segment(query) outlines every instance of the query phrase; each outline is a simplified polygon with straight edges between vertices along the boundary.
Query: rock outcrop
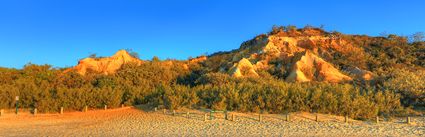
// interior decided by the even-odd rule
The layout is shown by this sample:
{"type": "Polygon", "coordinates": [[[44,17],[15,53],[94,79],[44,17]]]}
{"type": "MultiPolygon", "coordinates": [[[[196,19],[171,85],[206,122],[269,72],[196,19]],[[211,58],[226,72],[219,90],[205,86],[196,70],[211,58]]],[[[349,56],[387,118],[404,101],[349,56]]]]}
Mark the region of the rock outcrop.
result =
{"type": "Polygon", "coordinates": [[[254,67],[248,59],[244,58],[243,58],[230,69],[230,74],[234,77],[252,76],[258,76],[257,72],[256,72],[254,67]]]}
{"type": "Polygon", "coordinates": [[[353,67],[355,68],[350,68],[346,70],[349,72],[352,76],[353,74],[355,79],[365,80],[369,81],[367,80],[372,80],[374,78],[374,74],[372,72],[365,70],[363,70],[357,67],[353,67]]]}
{"type": "MultiPolygon", "coordinates": [[[[320,29],[311,28],[309,29],[279,31],[268,34],[263,34],[243,43],[240,48],[227,52],[219,52],[208,56],[202,56],[183,61],[174,61],[170,60],[161,62],[161,65],[169,67],[175,67],[177,62],[177,66],[189,71],[193,68],[205,67],[209,67],[208,70],[226,73],[234,77],[259,77],[258,72],[267,72],[272,75],[289,82],[302,82],[315,81],[330,82],[334,83],[339,82],[350,81],[354,79],[369,80],[373,80],[373,74],[369,71],[360,69],[351,63],[347,63],[340,60],[333,60],[341,56],[355,61],[360,56],[364,55],[364,49],[360,46],[354,46],[355,43],[347,42],[348,40],[340,37],[341,35],[326,32],[320,29]],[[353,67],[341,71],[331,63],[337,64],[341,68],[353,67]]],[[[129,55],[126,51],[121,50],[111,57],[103,58],[87,58],[80,61],[78,65],[66,71],[74,70],[83,75],[88,72],[92,72],[106,74],[112,74],[121,68],[123,64],[130,63],[141,64],[142,61],[129,55]]],[[[365,68],[363,63],[362,68],[365,68]]]]}
{"type": "Polygon", "coordinates": [[[71,71],[75,71],[82,75],[84,75],[88,72],[93,72],[97,73],[106,74],[106,75],[115,73],[115,72],[121,68],[123,64],[130,63],[134,63],[139,65],[142,64],[142,61],[136,58],[131,56],[128,52],[124,50],[119,50],[121,51],[116,52],[116,54],[110,57],[100,58],[86,58],[79,61],[78,65],[65,71],[66,72],[71,71]]]}
{"type": "Polygon", "coordinates": [[[295,61],[291,71],[289,75],[286,79],[286,81],[295,82],[317,81],[336,82],[349,81],[353,79],[343,74],[329,63],[325,61],[321,58],[308,51],[307,51],[300,53],[302,54],[298,57],[294,57],[295,61]]]}
{"type": "Polygon", "coordinates": [[[292,34],[284,33],[280,33],[269,35],[260,35],[249,41],[243,43],[240,48],[229,53],[232,58],[228,60],[235,65],[228,69],[233,77],[241,77],[249,75],[258,75],[255,71],[286,70],[282,76],[286,76],[286,81],[296,82],[315,81],[338,82],[349,81],[355,78],[361,78],[369,81],[372,77],[371,72],[361,71],[354,71],[356,77],[351,78],[343,73],[332,65],[332,63],[325,61],[333,59],[330,53],[350,54],[354,51],[359,51],[363,50],[361,47],[355,46],[336,36],[328,34],[325,35],[324,32],[313,29],[308,29],[303,32],[299,32],[292,34]],[[245,66],[245,71],[240,69],[245,66]]]}
{"type": "Polygon", "coordinates": [[[202,62],[206,60],[207,60],[207,56],[200,56],[198,57],[189,59],[188,62],[191,63],[197,63],[202,62]]]}

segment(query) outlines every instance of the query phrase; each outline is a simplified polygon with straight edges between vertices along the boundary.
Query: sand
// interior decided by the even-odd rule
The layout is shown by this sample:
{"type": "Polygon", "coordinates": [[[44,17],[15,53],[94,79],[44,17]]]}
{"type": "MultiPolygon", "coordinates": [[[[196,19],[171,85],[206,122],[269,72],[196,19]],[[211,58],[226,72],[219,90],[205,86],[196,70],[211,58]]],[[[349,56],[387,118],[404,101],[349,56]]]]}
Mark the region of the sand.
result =
{"type": "Polygon", "coordinates": [[[72,112],[61,115],[57,114],[41,114],[34,116],[27,113],[18,115],[10,113],[0,117],[0,136],[105,136],[339,136],[425,136],[425,117],[412,117],[414,123],[409,125],[404,122],[405,118],[397,118],[377,124],[371,121],[357,121],[351,120],[350,123],[344,123],[344,118],[330,115],[319,114],[319,122],[315,122],[315,115],[310,113],[291,113],[291,122],[285,122],[285,115],[268,114],[264,114],[262,122],[258,122],[258,114],[253,114],[233,113],[237,115],[235,121],[225,120],[223,115],[216,115],[217,119],[204,121],[204,112],[197,110],[183,110],[177,111],[178,115],[174,116],[169,111],[165,116],[161,110],[155,112],[151,110],[131,107],[106,110],[94,110],[87,112],[72,112]],[[191,111],[189,118],[185,117],[185,111],[191,111]]]}
{"type": "Polygon", "coordinates": [[[76,70],[79,74],[84,75],[88,71],[92,71],[108,75],[108,74],[112,74],[114,73],[121,68],[124,64],[129,63],[133,63],[139,65],[143,63],[143,61],[130,55],[126,50],[119,50],[119,51],[114,54],[114,55],[110,57],[96,58],[86,58],[79,61],[78,65],[72,68],[70,68],[64,71],[64,73],[65,73],[76,70]]]}

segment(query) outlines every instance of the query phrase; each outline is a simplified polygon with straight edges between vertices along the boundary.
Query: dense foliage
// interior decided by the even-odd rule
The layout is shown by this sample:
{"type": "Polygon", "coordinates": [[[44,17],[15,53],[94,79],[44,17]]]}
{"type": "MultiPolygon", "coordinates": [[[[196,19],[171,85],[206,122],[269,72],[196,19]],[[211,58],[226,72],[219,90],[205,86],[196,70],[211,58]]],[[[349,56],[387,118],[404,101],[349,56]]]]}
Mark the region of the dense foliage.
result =
{"type": "Polygon", "coordinates": [[[304,83],[287,83],[270,77],[262,79],[248,78],[233,78],[223,73],[208,73],[197,78],[192,86],[178,83],[191,74],[186,70],[181,68],[177,62],[170,66],[165,66],[160,62],[151,62],[139,66],[128,64],[115,75],[88,75],[84,76],[74,73],[64,73],[60,70],[54,69],[49,66],[40,66],[29,64],[23,70],[1,69],[0,94],[0,108],[14,108],[14,96],[19,95],[21,99],[21,106],[25,108],[37,108],[41,111],[48,112],[57,112],[61,106],[71,110],[80,110],[85,106],[96,107],[100,108],[104,105],[116,107],[123,103],[128,105],[143,104],[147,103],[153,106],[163,105],[171,109],[177,109],[181,107],[196,108],[208,108],[212,109],[251,112],[284,113],[298,111],[305,111],[346,115],[357,118],[369,118],[381,114],[399,114],[404,111],[400,101],[400,95],[394,92],[377,90],[357,87],[350,84],[304,83]]]}
{"type": "MultiPolygon", "coordinates": [[[[110,75],[105,75],[93,73],[89,73],[84,76],[74,72],[63,73],[63,69],[52,68],[48,65],[40,65],[28,64],[22,69],[16,69],[0,68],[0,108],[13,108],[15,104],[14,96],[20,96],[20,106],[24,108],[36,108],[44,112],[57,112],[59,108],[63,106],[68,110],[80,110],[85,106],[101,108],[104,104],[114,108],[122,104],[132,105],[147,104],[154,106],[162,105],[171,109],[177,109],[182,107],[193,108],[204,108],[248,112],[283,113],[298,111],[303,111],[347,115],[354,118],[369,118],[379,115],[401,115],[406,113],[406,108],[425,106],[425,73],[424,68],[425,62],[425,46],[424,42],[409,43],[402,37],[390,35],[386,38],[382,37],[373,37],[340,35],[355,45],[360,45],[362,49],[350,55],[341,55],[333,52],[334,59],[332,63],[341,68],[355,65],[361,68],[369,70],[378,75],[376,79],[368,82],[362,81],[355,81],[351,83],[337,84],[311,82],[307,83],[287,83],[280,79],[287,73],[282,70],[272,70],[268,72],[258,72],[262,78],[234,78],[222,73],[217,73],[222,61],[232,57],[231,52],[222,52],[210,55],[208,60],[202,63],[187,64],[183,61],[170,60],[162,61],[156,58],[146,62],[141,65],[129,64],[124,65],[117,73],[110,75]]],[[[296,31],[294,27],[276,27],[269,35],[276,33],[280,30],[291,32],[296,31]]]]}

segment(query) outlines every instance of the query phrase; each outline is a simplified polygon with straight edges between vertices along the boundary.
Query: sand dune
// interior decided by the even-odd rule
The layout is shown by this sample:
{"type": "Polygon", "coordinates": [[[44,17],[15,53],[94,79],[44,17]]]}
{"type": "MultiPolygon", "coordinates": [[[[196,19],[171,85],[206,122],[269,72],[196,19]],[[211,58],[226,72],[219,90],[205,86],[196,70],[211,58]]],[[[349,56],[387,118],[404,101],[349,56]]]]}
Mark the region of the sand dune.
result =
{"type": "Polygon", "coordinates": [[[140,60],[139,59],[132,56],[125,50],[119,50],[119,51],[114,54],[114,55],[110,57],[96,58],[86,58],[79,61],[78,65],[72,68],[66,70],[65,73],[71,71],[75,71],[82,75],[86,74],[88,71],[92,71],[97,73],[108,74],[112,74],[114,73],[121,68],[121,66],[127,63],[134,63],[139,65],[144,62],[140,60]]]}
{"type": "Polygon", "coordinates": [[[342,117],[327,115],[319,115],[320,122],[314,122],[315,115],[308,113],[293,113],[291,116],[291,122],[286,122],[284,115],[267,114],[263,115],[263,121],[259,123],[257,114],[247,114],[237,113],[236,121],[224,120],[224,115],[217,115],[215,120],[204,121],[204,112],[195,110],[188,110],[192,112],[189,118],[185,117],[186,110],[182,111],[177,111],[177,116],[172,116],[170,111],[166,116],[160,111],[156,112],[148,111],[131,107],[117,109],[89,111],[85,113],[79,112],[65,113],[64,115],[54,114],[43,114],[35,116],[28,114],[21,114],[18,116],[10,114],[0,117],[0,136],[425,136],[425,117],[419,117],[411,118],[416,123],[409,125],[403,123],[404,119],[395,119],[390,122],[381,122],[379,125],[372,122],[358,121],[352,121],[349,123],[344,123],[342,117]]]}

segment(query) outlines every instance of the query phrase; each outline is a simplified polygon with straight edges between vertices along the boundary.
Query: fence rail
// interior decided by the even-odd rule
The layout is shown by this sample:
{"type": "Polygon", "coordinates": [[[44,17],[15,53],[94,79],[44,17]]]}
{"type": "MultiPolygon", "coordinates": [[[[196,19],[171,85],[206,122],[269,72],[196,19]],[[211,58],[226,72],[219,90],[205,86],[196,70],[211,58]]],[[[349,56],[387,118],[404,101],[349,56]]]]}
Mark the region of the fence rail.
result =
{"type": "MultiPolygon", "coordinates": [[[[260,113],[258,114],[248,114],[240,115],[236,113],[224,110],[208,110],[203,113],[186,111],[181,111],[162,109],[162,113],[165,115],[180,116],[190,119],[191,118],[198,118],[204,121],[211,121],[217,119],[222,119],[236,122],[238,118],[245,118],[258,121],[260,122],[264,122],[268,119],[275,119],[288,122],[292,120],[291,113],[283,114],[283,118],[274,116],[265,115],[260,113]],[[224,115],[223,117],[219,117],[219,115],[224,115]]],[[[21,109],[20,113],[29,112],[35,116],[37,116],[39,111],[36,107],[31,109],[21,109]]],[[[322,119],[321,114],[315,113],[313,119],[309,118],[304,119],[310,119],[317,122],[326,122],[322,119]]],[[[6,112],[5,109],[0,109],[0,118],[6,116],[7,112],[12,113],[18,115],[19,113],[15,113],[14,111],[10,110],[6,112]]],[[[408,124],[412,124],[414,121],[413,117],[407,116],[403,123],[408,124]]],[[[343,120],[336,120],[346,123],[350,123],[351,119],[347,116],[344,116],[343,120]]],[[[380,124],[380,122],[385,120],[378,116],[374,118],[374,123],[380,124]]],[[[64,115],[65,107],[60,107],[59,112],[60,115],[64,115]]],[[[90,107],[85,106],[82,110],[82,112],[88,112],[90,107]]],[[[158,112],[158,107],[153,108],[153,112],[158,112]]],[[[108,111],[108,106],[104,105],[103,109],[108,111]]],[[[121,107],[125,107],[122,104],[121,107]]]]}
{"type": "MultiPolygon", "coordinates": [[[[291,113],[283,114],[282,117],[276,116],[272,116],[259,113],[257,114],[244,114],[242,115],[234,112],[222,111],[204,111],[204,113],[197,113],[185,111],[180,111],[163,109],[164,113],[162,113],[166,115],[179,116],[184,116],[188,118],[189,118],[189,115],[198,115],[202,118],[203,117],[202,121],[212,121],[216,119],[222,119],[232,121],[237,121],[238,118],[243,119],[243,118],[248,119],[254,120],[259,122],[263,122],[270,121],[270,119],[273,119],[282,121],[291,122],[293,118],[291,117],[298,117],[296,118],[301,119],[304,117],[298,116],[291,116],[292,114],[291,113]],[[224,117],[222,117],[218,118],[217,116],[213,115],[215,113],[220,113],[224,114],[224,117]],[[165,113],[166,112],[171,112],[169,113],[165,113]]],[[[326,117],[322,115],[324,114],[315,113],[314,115],[313,113],[313,118],[305,118],[303,119],[308,119],[312,121],[319,122],[326,122],[330,120],[328,119],[332,119],[334,120],[337,118],[324,118],[326,117]]],[[[347,116],[343,116],[342,120],[338,119],[335,121],[339,121],[345,123],[349,123],[354,122],[347,116]]],[[[409,124],[412,124],[412,117],[407,116],[409,117],[405,117],[405,121],[401,123],[409,124]]],[[[380,122],[385,121],[385,120],[379,117],[376,117],[373,123],[379,124],[380,122]]],[[[397,118],[401,118],[403,117],[399,117],[397,118]]]]}

